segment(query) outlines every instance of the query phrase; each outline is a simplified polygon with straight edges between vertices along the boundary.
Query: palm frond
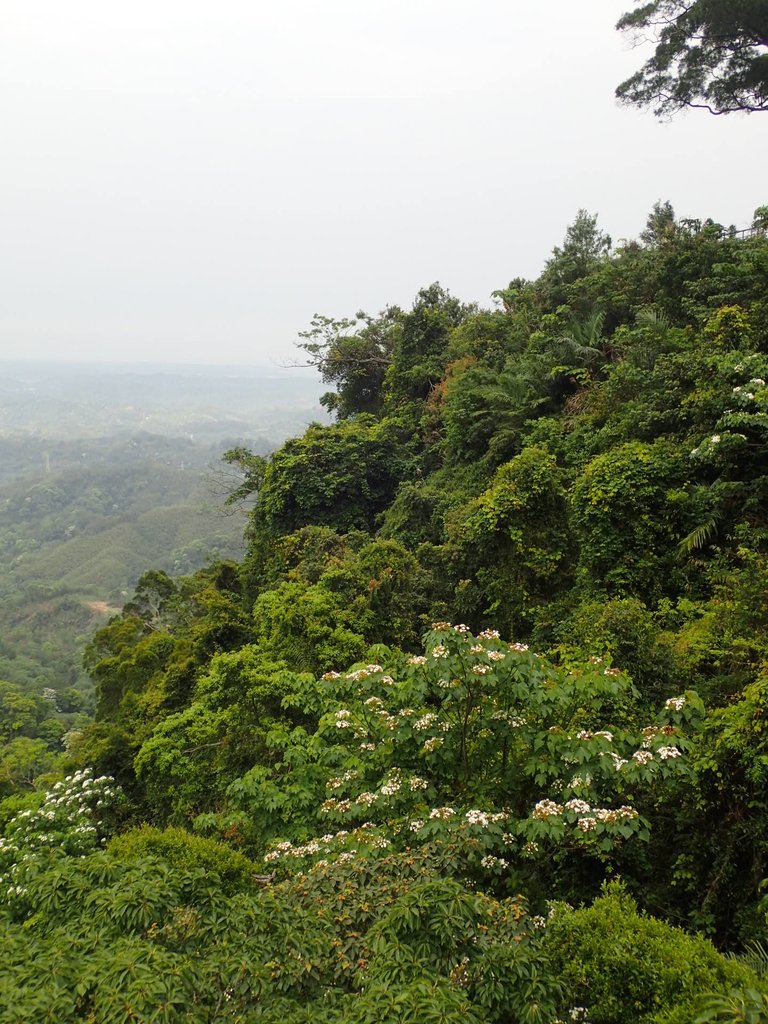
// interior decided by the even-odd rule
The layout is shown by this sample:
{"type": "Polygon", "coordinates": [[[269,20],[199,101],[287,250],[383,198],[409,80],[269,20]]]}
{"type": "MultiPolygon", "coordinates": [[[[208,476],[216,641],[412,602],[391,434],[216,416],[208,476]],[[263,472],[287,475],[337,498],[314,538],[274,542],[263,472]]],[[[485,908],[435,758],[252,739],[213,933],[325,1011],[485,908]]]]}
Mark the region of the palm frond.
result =
{"type": "Polygon", "coordinates": [[[717,522],[715,518],[711,518],[705,522],[698,525],[685,537],[678,543],[678,551],[682,554],[690,554],[703,548],[710,543],[717,533],[717,522]]]}

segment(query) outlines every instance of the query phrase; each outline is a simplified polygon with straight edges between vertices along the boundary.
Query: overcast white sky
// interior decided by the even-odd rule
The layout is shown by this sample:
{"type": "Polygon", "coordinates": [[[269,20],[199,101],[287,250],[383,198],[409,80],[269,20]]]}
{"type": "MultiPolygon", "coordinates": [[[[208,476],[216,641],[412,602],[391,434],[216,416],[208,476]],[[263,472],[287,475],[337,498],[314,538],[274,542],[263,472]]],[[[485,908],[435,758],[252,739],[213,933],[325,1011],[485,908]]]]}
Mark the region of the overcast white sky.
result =
{"type": "Polygon", "coordinates": [[[235,363],[285,360],[314,312],[343,316],[393,303],[408,305],[419,288],[437,279],[461,298],[490,304],[490,293],[516,275],[535,277],[581,206],[597,214],[614,240],[638,235],[655,200],[670,198],[679,216],[700,216],[748,227],[754,207],[767,203],[768,115],[719,117],[695,111],[668,124],[615,105],[613,89],[641,60],[613,27],[630,0],[519,2],[505,0],[164,0],[0,0],[0,358],[235,363]]]}

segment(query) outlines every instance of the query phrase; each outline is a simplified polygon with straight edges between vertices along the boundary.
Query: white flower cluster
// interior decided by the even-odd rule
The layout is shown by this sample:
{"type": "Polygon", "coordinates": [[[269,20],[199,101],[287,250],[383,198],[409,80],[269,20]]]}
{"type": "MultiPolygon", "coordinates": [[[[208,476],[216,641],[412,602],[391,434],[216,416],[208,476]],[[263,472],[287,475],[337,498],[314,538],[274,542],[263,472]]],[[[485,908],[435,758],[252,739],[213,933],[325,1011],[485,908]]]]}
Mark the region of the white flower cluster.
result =
{"type": "Polygon", "coordinates": [[[653,761],[654,757],[653,753],[649,750],[645,749],[635,751],[632,755],[632,759],[637,763],[641,765],[645,765],[653,761]]]}
{"type": "Polygon", "coordinates": [[[391,796],[397,794],[402,788],[403,782],[400,769],[393,769],[390,773],[388,778],[380,788],[380,792],[382,796],[391,796]]]}
{"type": "Polygon", "coordinates": [[[656,752],[661,760],[666,760],[678,758],[682,756],[681,752],[677,747],[669,746],[664,746],[659,748],[656,752]]]}
{"type": "Polygon", "coordinates": [[[377,664],[369,664],[363,668],[351,672],[347,674],[346,678],[359,682],[371,676],[371,675],[383,673],[383,667],[377,664]]]}
{"type": "Polygon", "coordinates": [[[434,658],[446,658],[448,655],[448,650],[443,644],[439,644],[432,648],[431,653],[434,658]]]}
{"type": "Polygon", "coordinates": [[[434,808],[430,811],[429,818],[432,820],[447,820],[455,816],[456,812],[453,808],[446,806],[444,807],[434,808]]]}
{"type": "Polygon", "coordinates": [[[0,864],[7,866],[34,853],[41,848],[59,847],[74,855],[81,855],[95,848],[99,840],[99,816],[120,793],[110,776],[94,777],[91,769],[83,769],[57,783],[45,795],[40,808],[21,811],[7,825],[8,839],[0,839],[0,864]]]}
{"type": "MultiPolygon", "coordinates": [[[[413,729],[416,731],[424,731],[430,727],[437,719],[437,714],[433,712],[428,712],[413,722],[413,729]]],[[[412,717],[416,713],[411,709],[404,709],[399,712],[399,716],[407,716],[412,717]]]]}
{"type": "Polygon", "coordinates": [[[540,820],[544,820],[561,815],[563,809],[562,806],[549,799],[545,799],[537,802],[531,816],[540,820]]]}
{"type": "Polygon", "coordinates": [[[621,757],[616,752],[610,751],[611,752],[601,752],[611,758],[615,771],[620,771],[627,762],[627,760],[621,757]]]}
{"type": "Polygon", "coordinates": [[[409,788],[413,791],[426,790],[428,787],[428,781],[413,775],[408,781],[409,788]]]}
{"type": "MultiPolygon", "coordinates": [[[[339,853],[338,861],[348,861],[358,853],[358,846],[365,845],[374,849],[382,849],[390,846],[389,841],[377,832],[377,826],[371,822],[366,822],[352,831],[344,830],[313,839],[304,844],[296,845],[289,841],[280,842],[263,857],[264,861],[268,863],[290,858],[297,859],[314,856],[319,853],[329,854],[335,846],[345,846],[350,843],[355,844],[353,848],[339,853]]],[[[326,860],[317,862],[318,866],[329,864],[326,860]]]]}
{"type": "Polygon", "coordinates": [[[493,813],[483,811],[476,809],[471,809],[465,813],[465,821],[470,825],[484,827],[505,821],[509,819],[509,813],[504,811],[493,813]]]}
{"type": "Polygon", "coordinates": [[[506,859],[488,854],[481,859],[480,863],[483,868],[489,870],[500,870],[504,868],[508,865],[508,861],[506,859]]]}
{"type": "Polygon", "coordinates": [[[638,818],[638,812],[632,807],[625,805],[616,809],[600,808],[591,809],[590,816],[580,817],[576,824],[579,830],[586,833],[594,830],[597,823],[610,824],[617,824],[622,821],[631,820],[638,818]]]}
{"type": "Polygon", "coordinates": [[[358,773],[355,769],[350,769],[338,777],[330,779],[326,784],[326,788],[330,790],[339,789],[345,784],[357,778],[358,773]]]}
{"type": "Polygon", "coordinates": [[[572,812],[583,815],[591,811],[591,806],[585,801],[577,798],[573,798],[565,803],[565,809],[572,812]]]}
{"type": "Polygon", "coordinates": [[[685,695],[668,699],[665,703],[665,709],[669,710],[680,711],[685,706],[686,702],[685,695]]]}
{"type": "Polygon", "coordinates": [[[577,789],[591,785],[592,779],[590,774],[577,775],[572,778],[568,784],[569,789],[577,789]]]}

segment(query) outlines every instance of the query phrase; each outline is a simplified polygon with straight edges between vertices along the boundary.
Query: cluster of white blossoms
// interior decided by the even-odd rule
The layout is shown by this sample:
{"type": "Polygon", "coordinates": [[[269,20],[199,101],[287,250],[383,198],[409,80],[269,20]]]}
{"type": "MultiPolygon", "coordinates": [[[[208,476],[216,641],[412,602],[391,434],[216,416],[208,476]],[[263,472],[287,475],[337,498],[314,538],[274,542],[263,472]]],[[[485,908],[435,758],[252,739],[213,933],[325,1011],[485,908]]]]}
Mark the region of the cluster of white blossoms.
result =
{"type": "Polygon", "coordinates": [[[447,806],[435,808],[430,810],[429,818],[432,820],[447,820],[455,816],[456,812],[454,808],[447,806]]]}
{"type": "Polygon", "coordinates": [[[480,863],[483,868],[487,870],[502,869],[508,865],[508,861],[504,858],[503,858],[488,854],[482,857],[480,863]]]}
{"type": "Polygon", "coordinates": [[[330,779],[326,784],[326,789],[331,790],[342,788],[342,786],[358,777],[358,773],[356,769],[351,769],[341,774],[343,775],[330,779]]]}
{"type": "Polygon", "coordinates": [[[531,817],[537,820],[546,821],[561,817],[565,811],[579,815],[576,825],[580,831],[585,832],[593,830],[598,822],[606,824],[614,824],[637,818],[638,814],[634,808],[625,805],[616,809],[604,808],[592,808],[587,801],[575,797],[568,800],[563,806],[549,799],[539,800],[532,811],[531,817]]]}
{"type": "Polygon", "coordinates": [[[399,774],[392,773],[382,786],[381,789],[381,794],[384,796],[390,796],[394,795],[400,791],[402,787],[402,782],[399,774]]]}
{"type": "MultiPolygon", "coordinates": [[[[339,853],[338,860],[342,861],[350,859],[358,853],[358,846],[363,845],[370,849],[385,849],[390,845],[389,841],[377,832],[377,826],[371,822],[365,822],[353,830],[341,830],[312,839],[303,844],[294,844],[289,841],[280,842],[270,851],[264,855],[264,861],[268,863],[289,859],[301,859],[323,853],[327,855],[336,847],[344,847],[351,843],[356,844],[353,848],[339,853]]],[[[317,865],[326,865],[328,860],[317,861],[317,865]]]]}
{"type": "MultiPolygon", "coordinates": [[[[588,1018],[588,1010],[584,1007],[577,1006],[572,1008],[569,1012],[569,1017],[571,1021],[580,1022],[583,1024],[589,1024],[588,1018]]],[[[559,1018],[551,1022],[553,1024],[566,1024],[559,1018]]]]}
{"type": "Polygon", "coordinates": [[[519,728],[524,726],[527,724],[527,720],[521,716],[513,714],[509,711],[500,709],[495,711],[490,715],[492,719],[505,722],[513,728],[519,728]]]}
{"type": "Polygon", "coordinates": [[[686,700],[685,696],[676,697],[670,698],[666,701],[664,706],[666,710],[681,711],[686,704],[686,700]]]}
{"type": "Polygon", "coordinates": [[[618,824],[624,821],[636,819],[640,816],[634,808],[625,805],[616,809],[602,808],[591,809],[590,816],[580,817],[575,824],[579,830],[586,833],[594,830],[598,823],[607,824],[618,824]]]}
{"type": "Polygon", "coordinates": [[[440,644],[431,649],[431,653],[433,658],[446,658],[448,655],[448,650],[444,645],[440,644]]]}
{"type": "Polygon", "coordinates": [[[97,847],[99,840],[99,821],[102,813],[119,794],[113,778],[108,776],[95,777],[90,769],[83,769],[55,784],[45,795],[42,805],[36,809],[26,809],[15,816],[7,826],[8,838],[0,838],[0,864],[13,870],[14,863],[34,855],[39,849],[59,847],[74,855],[83,855],[97,847]]]}
{"type": "MultiPolygon", "coordinates": [[[[342,799],[335,797],[329,797],[321,803],[319,809],[321,814],[345,814],[359,807],[368,808],[400,793],[414,792],[426,790],[429,784],[427,780],[415,775],[409,775],[399,768],[393,768],[377,791],[365,791],[356,796],[352,796],[342,799]]],[[[326,791],[332,791],[341,788],[359,777],[357,770],[351,769],[339,776],[330,779],[326,784],[326,791]]]]}
{"type": "Polygon", "coordinates": [[[420,666],[425,665],[427,660],[425,656],[417,655],[413,655],[408,658],[408,664],[415,666],[420,666]]]}
{"type": "Polygon", "coordinates": [[[444,742],[444,737],[436,736],[438,737],[431,737],[424,742],[422,749],[425,753],[434,753],[444,742]]]}
{"type": "Polygon", "coordinates": [[[541,820],[546,820],[552,817],[558,817],[562,814],[563,808],[562,806],[549,799],[544,799],[537,803],[532,813],[533,818],[541,820]]]}
{"type": "Polygon", "coordinates": [[[492,667],[489,665],[483,663],[472,665],[472,672],[477,675],[484,675],[492,672],[492,667]]]}
{"type": "Polygon", "coordinates": [[[681,751],[676,747],[670,746],[665,746],[658,748],[656,752],[661,760],[675,759],[681,757],[682,755],[681,751]]]}
{"type": "Polygon", "coordinates": [[[465,813],[464,817],[467,824],[486,828],[490,825],[500,823],[508,820],[510,816],[508,812],[504,811],[493,813],[475,809],[470,809],[465,813]]]}
{"type": "Polygon", "coordinates": [[[335,714],[335,724],[338,729],[344,729],[352,727],[352,715],[350,710],[346,709],[339,709],[335,714]]]}
{"type": "Polygon", "coordinates": [[[590,804],[585,801],[578,798],[572,798],[565,803],[564,806],[566,810],[582,815],[589,813],[591,810],[590,804]]]}
{"type": "Polygon", "coordinates": [[[753,378],[745,385],[740,385],[733,388],[732,391],[733,395],[740,399],[747,401],[753,401],[755,398],[755,391],[765,387],[765,381],[761,378],[753,378]]]}
{"type": "Polygon", "coordinates": [[[359,682],[375,674],[380,674],[384,671],[381,665],[375,664],[370,664],[362,668],[349,672],[346,676],[347,679],[359,682]]]}

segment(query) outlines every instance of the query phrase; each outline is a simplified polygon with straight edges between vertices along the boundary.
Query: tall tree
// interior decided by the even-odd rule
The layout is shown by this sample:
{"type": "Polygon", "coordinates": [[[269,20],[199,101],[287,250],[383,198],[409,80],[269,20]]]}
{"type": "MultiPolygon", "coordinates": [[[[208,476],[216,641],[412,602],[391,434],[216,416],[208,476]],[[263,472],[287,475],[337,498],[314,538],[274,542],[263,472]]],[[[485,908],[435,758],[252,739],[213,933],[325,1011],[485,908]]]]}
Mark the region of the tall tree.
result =
{"type": "Polygon", "coordinates": [[[688,107],[703,108],[716,115],[738,111],[751,112],[768,110],[768,0],[654,0],[638,4],[621,18],[617,26],[618,30],[634,32],[642,41],[652,34],[656,44],[654,53],[636,73],[617,87],[617,96],[623,102],[651,108],[657,116],[669,115],[688,107]]]}

